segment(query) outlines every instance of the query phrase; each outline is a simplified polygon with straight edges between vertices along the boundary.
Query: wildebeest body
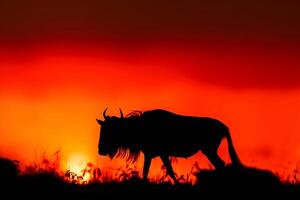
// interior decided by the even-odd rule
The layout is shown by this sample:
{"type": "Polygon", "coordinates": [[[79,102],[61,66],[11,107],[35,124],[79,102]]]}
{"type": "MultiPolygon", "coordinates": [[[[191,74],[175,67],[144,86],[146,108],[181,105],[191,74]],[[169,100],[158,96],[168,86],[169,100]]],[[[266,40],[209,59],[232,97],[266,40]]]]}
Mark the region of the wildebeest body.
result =
{"type": "Polygon", "coordinates": [[[121,111],[121,118],[115,117],[109,117],[105,115],[106,109],[103,114],[105,121],[97,120],[101,127],[99,143],[99,154],[104,155],[108,155],[112,158],[116,156],[127,157],[134,162],[138,157],[140,152],[144,153],[144,165],[143,174],[145,179],[147,177],[152,158],[159,156],[166,167],[168,173],[177,183],[177,181],[170,162],[169,157],[182,157],[186,158],[195,154],[200,150],[204,153],[212,164],[217,168],[221,168],[225,166],[225,162],[218,156],[217,151],[222,139],[226,137],[228,144],[228,150],[233,164],[237,165],[241,164],[234,148],[228,127],[217,119],[205,117],[199,117],[179,115],[165,110],[158,109],[150,111],[131,113],[128,117],[124,117],[121,111]]]}

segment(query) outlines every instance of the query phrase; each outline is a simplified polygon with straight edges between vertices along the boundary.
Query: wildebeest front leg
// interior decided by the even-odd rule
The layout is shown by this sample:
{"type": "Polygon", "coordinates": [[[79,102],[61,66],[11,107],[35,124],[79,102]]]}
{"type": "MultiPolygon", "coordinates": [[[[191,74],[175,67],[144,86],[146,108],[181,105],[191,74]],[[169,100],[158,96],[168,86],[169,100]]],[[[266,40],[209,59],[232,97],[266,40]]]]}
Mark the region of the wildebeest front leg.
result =
{"type": "Polygon", "coordinates": [[[144,161],[143,174],[143,178],[146,182],[148,174],[152,158],[149,156],[145,155],[144,158],[145,156],[144,161]]]}
{"type": "Polygon", "coordinates": [[[165,165],[168,175],[173,179],[176,184],[179,183],[179,182],[175,176],[171,163],[168,156],[166,156],[162,155],[164,156],[160,156],[161,160],[162,160],[164,165],[165,165]]]}

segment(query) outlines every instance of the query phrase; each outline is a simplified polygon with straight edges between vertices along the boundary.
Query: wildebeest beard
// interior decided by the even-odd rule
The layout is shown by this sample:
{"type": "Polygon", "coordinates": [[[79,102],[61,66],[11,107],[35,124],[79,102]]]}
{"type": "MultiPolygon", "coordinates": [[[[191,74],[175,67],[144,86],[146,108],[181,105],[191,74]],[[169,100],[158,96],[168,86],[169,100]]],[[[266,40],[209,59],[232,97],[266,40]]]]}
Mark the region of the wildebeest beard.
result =
{"type": "Polygon", "coordinates": [[[122,146],[119,146],[113,151],[108,154],[111,159],[116,158],[114,157],[119,157],[123,159],[123,158],[127,160],[125,161],[132,162],[136,162],[138,159],[140,154],[140,150],[139,149],[122,146]]]}
{"type": "Polygon", "coordinates": [[[133,163],[137,161],[140,155],[141,149],[138,147],[140,146],[137,141],[138,141],[137,138],[140,134],[139,129],[140,128],[135,125],[140,123],[142,113],[141,112],[135,113],[137,112],[133,112],[126,116],[128,117],[123,119],[124,121],[124,127],[121,132],[113,137],[113,141],[116,141],[112,145],[111,151],[108,154],[111,159],[118,157],[124,159],[129,162],[133,163]]]}

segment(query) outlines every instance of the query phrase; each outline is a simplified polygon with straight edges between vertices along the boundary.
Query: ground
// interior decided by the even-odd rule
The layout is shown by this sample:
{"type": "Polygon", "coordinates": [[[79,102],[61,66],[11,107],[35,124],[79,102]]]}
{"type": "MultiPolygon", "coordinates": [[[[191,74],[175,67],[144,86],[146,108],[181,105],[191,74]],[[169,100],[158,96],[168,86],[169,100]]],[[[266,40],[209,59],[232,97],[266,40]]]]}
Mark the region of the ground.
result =
{"type": "Polygon", "coordinates": [[[201,170],[194,174],[197,180],[195,184],[185,183],[175,185],[169,182],[158,183],[150,182],[146,182],[135,176],[122,181],[118,181],[114,180],[102,182],[97,181],[86,184],[76,184],[65,181],[60,175],[55,172],[40,171],[35,173],[25,174],[19,174],[18,169],[13,167],[18,164],[15,162],[4,162],[4,164],[0,162],[2,165],[0,173],[1,174],[1,185],[2,195],[7,195],[12,198],[17,197],[33,199],[69,197],[67,198],[94,198],[111,197],[137,199],[165,197],[172,198],[193,198],[206,196],[213,197],[253,197],[253,198],[266,196],[268,198],[272,196],[281,197],[285,199],[290,198],[297,199],[300,195],[300,184],[296,182],[292,183],[283,182],[275,175],[269,171],[245,167],[238,167],[228,166],[221,170],[201,170]]]}

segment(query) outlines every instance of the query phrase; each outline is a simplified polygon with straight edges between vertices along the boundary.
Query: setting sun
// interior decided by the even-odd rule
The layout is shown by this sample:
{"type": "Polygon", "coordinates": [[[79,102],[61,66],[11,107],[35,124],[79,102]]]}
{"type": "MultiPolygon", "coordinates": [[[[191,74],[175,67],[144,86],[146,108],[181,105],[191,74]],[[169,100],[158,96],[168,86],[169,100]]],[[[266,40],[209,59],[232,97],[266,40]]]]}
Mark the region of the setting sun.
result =
{"type": "Polygon", "coordinates": [[[89,181],[90,177],[89,171],[88,173],[87,171],[88,163],[89,163],[86,156],[83,154],[77,153],[72,155],[71,155],[68,161],[67,162],[67,171],[70,173],[75,174],[72,176],[76,176],[76,179],[81,179],[77,181],[80,183],[89,181]]]}
{"type": "Polygon", "coordinates": [[[80,153],[71,155],[67,163],[67,169],[77,174],[81,173],[83,171],[87,164],[87,160],[85,156],[82,154],[78,154],[80,153]]]}

